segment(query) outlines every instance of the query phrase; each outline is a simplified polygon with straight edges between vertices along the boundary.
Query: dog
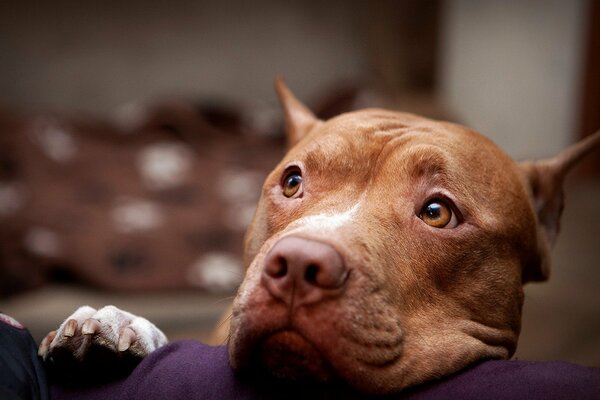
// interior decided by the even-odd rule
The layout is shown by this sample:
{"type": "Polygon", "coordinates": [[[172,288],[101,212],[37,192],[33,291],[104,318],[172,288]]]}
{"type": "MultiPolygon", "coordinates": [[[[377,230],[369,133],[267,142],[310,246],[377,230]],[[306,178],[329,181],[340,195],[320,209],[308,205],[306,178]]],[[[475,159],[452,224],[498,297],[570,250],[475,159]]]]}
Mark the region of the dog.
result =
{"type": "MultiPolygon", "coordinates": [[[[454,373],[482,360],[510,358],[515,351],[520,330],[524,283],[547,280],[550,273],[550,250],[556,241],[563,204],[563,183],[569,170],[600,143],[600,131],[549,159],[532,162],[515,162],[487,138],[463,126],[399,112],[369,109],[346,113],[326,121],[318,120],[279,79],[276,86],[286,119],[289,151],[266,179],[254,217],[246,236],[244,248],[246,273],[231,308],[226,328],[216,336],[227,337],[231,367],[243,371],[258,366],[278,378],[327,382],[340,379],[359,391],[374,394],[392,393],[454,373]]],[[[151,322],[110,305],[99,310],[83,306],[41,342],[39,352],[47,362],[68,353],[79,365],[93,363],[92,348],[104,348],[108,353],[140,359],[167,342],[165,335],[151,322]]]]}

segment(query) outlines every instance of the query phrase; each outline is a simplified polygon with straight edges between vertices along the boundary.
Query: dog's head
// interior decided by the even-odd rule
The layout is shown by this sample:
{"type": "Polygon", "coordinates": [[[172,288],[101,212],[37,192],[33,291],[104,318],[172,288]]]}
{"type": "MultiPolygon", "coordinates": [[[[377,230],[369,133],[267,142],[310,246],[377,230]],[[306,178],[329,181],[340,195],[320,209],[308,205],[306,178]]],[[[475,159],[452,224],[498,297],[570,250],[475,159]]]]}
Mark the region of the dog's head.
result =
{"type": "Polygon", "coordinates": [[[481,359],[508,359],[515,350],[520,327],[524,282],[548,278],[548,252],[556,236],[562,204],[562,181],[567,170],[591,147],[600,142],[600,135],[565,151],[553,159],[535,163],[516,163],[488,139],[460,125],[434,121],[409,114],[373,109],[347,113],[327,121],[320,121],[288,91],[281,81],[277,85],[286,116],[290,148],[286,156],[267,178],[253,222],[246,237],[246,276],[234,303],[229,346],[232,365],[237,368],[259,365],[277,376],[295,379],[342,380],[365,392],[387,393],[454,372],[481,359]]]}

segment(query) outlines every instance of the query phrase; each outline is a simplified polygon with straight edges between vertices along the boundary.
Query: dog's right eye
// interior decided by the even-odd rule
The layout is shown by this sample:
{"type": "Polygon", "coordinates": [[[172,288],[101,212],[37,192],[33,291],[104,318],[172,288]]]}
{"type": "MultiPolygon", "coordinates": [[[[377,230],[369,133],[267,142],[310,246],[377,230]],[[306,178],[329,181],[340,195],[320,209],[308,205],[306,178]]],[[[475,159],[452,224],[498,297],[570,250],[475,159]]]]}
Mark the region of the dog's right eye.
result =
{"type": "Polygon", "coordinates": [[[302,177],[299,171],[292,171],[287,174],[283,180],[282,185],[283,195],[288,198],[297,197],[302,193],[302,177]]]}

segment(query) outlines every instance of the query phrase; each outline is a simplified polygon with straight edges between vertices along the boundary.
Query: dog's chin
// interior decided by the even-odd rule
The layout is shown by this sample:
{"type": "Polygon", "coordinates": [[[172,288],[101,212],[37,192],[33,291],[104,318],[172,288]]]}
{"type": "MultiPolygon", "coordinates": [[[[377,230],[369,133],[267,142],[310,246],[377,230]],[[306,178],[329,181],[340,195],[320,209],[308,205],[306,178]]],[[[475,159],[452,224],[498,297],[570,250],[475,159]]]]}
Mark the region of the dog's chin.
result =
{"type": "Polygon", "coordinates": [[[310,342],[297,332],[290,330],[283,330],[270,335],[262,340],[258,347],[255,360],[259,362],[264,370],[269,374],[281,379],[298,382],[308,382],[323,383],[332,381],[335,377],[332,369],[328,363],[323,357],[321,352],[310,342]]]}

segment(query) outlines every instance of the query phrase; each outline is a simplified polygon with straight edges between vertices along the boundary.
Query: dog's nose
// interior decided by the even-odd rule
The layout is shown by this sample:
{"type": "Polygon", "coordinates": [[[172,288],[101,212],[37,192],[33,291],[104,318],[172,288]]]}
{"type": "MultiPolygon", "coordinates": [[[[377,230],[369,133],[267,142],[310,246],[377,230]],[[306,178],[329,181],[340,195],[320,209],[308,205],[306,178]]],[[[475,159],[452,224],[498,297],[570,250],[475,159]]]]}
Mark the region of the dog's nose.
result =
{"type": "Polygon", "coordinates": [[[279,240],[271,249],[266,257],[262,277],[262,283],[273,296],[291,305],[297,305],[315,303],[327,298],[339,295],[345,286],[349,272],[340,253],[331,246],[325,243],[294,236],[289,236],[279,240]]]}

